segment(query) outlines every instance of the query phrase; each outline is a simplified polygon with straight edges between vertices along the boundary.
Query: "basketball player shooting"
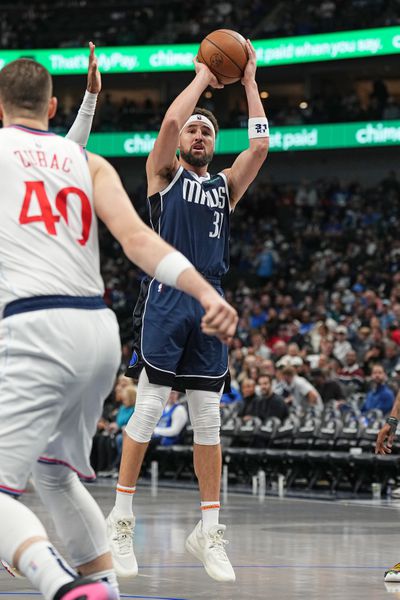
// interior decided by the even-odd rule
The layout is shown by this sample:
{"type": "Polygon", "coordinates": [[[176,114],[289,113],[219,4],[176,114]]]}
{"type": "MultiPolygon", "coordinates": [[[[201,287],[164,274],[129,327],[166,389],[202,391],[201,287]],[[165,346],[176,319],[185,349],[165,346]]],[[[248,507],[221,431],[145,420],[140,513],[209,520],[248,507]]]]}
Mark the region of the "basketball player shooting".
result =
{"type": "MultiPolygon", "coordinates": [[[[190,417],[194,432],[194,469],[199,482],[201,501],[201,519],[186,541],[186,549],[203,562],[208,575],[218,581],[235,581],[235,574],[225,551],[225,525],[219,524],[221,461],[220,435],[220,400],[228,374],[228,348],[216,338],[206,337],[200,328],[202,312],[199,306],[154,278],[143,282],[140,296],[134,312],[134,341],[133,356],[126,375],[138,378],[138,392],[135,412],[126,428],[115,505],[107,520],[114,563],[117,573],[122,576],[135,576],[138,571],[132,540],[135,520],[132,509],[132,500],[143,459],[154,429],[159,420],[172,388],[186,392],[190,417]]],[[[152,226],[166,241],[173,242],[222,296],[221,278],[229,268],[229,222],[231,213],[257,174],[267,156],[269,139],[268,126],[256,83],[256,56],[253,46],[247,41],[248,62],[241,80],[246,92],[249,114],[249,147],[238,156],[232,166],[215,175],[208,174],[208,167],[213,157],[218,126],[213,113],[195,107],[198,100],[208,86],[218,89],[223,87],[205,64],[195,61],[195,78],[174,101],[166,113],[157,139],[147,161],[148,196],[152,226]]]]}
{"type": "Polygon", "coordinates": [[[196,297],[205,311],[202,321],[203,330],[228,339],[235,333],[237,314],[180,252],[176,251],[144,224],[135,211],[113,167],[99,156],[88,154],[75,142],[48,132],[48,122],[55,114],[58,102],[52,93],[52,78],[43,66],[33,60],[21,59],[7,64],[0,72],[0,118],[4,125],[0,132],[0,171],[2,186],[0,197],[0,368],[0,556],[14,568],[18,569],[47,600],[118,600],[119,594],[102,511],[78,478],[93,479],[94,474],[89,461],[91,445],[104,400],[112,389],[121,356],[119,332],[115,314],[106,307],[103,299],[104,287],[100,274],[97,217],[102,220],[121,245],[127,257],[163,284],[176,287],[196,297]],[[36,488],[71,558],[71,567],[57,552],[49,540],[43,525],[33,512],[14,498],[23,494],[28,476],[33,471],[36,488]]]}

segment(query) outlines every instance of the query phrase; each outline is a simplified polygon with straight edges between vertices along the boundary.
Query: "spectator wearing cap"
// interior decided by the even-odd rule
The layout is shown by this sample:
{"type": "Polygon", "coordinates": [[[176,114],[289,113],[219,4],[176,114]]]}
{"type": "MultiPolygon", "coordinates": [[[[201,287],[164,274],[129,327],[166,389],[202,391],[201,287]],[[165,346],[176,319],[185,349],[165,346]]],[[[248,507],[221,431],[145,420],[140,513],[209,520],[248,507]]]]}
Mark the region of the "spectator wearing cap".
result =
{"type": "Polygon", "coordinates": [[[276,364],[277,368],[280,369],[289,366],[293,367],[296,371],[300,370],[303,365],[303,361],[301,357],[299,356],[291,356],[287,354],[287,355],[283,356],[276,364]]]}
{"type": "Polygon", "coordinates": [[[338,325],[335,330],[335,339],[333,349],[333,355],[339,360],[341,364],[343,364],[347,353],[353,348],[350,343],[347,339],[347,328],[343,325],[338,325]]]}
{"type": "Polygon", "coordinates": [[[393,391],[387,384],[387,376],[383,367],[381,364],[375,364],[372,368],[371,376],[372,388],[367,394],[364,402],[361,408],[361,412],[365,413],[373,409],[380,409],[384,415],[388,414],[392,408],[395,396],[393,391]]]}
{"type": "Polygon", "coordinates": [[[341,400],[345,398],[345,395],[338,381],[334,379],[328,377],[326,372],[321,369],[317,368],[311,370],[311,380],[321,397],[323,402],[326,403],[332,400],[341,400]]]}
{"type": "Polygon", "coordinates": [[[304,412],[308,408],[312,406],[322,410],[323,403],[320,395],[313,385],[305,378],[297,375],[293,366],[285,366],[281,371],[281,378],[276,388],[276,393],[282,396],[287,404],[290,404],[304,412]]]}

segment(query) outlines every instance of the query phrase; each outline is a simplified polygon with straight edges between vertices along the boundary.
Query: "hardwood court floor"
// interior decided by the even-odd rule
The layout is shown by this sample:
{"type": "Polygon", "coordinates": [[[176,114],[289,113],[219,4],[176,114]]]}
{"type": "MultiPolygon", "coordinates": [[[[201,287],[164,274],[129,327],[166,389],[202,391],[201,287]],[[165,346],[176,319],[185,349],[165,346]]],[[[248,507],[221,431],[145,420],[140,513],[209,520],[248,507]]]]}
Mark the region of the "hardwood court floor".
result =
{"type": "MultiPolygon", "coordinates": [[[[227,536],[230,542],[228,552],[236,571],[237,584],[220,584],[210,579],[198,562],[184,551],[184,540],[198,519],[198,497],[195,491],[160,488],[157,497],[151,497],[150,488],[139,486],[135,501],[137,524],[135,543],[140,575],[134,580],[120,580],[122,597],[128,598],[160,600],[231,600],[235,599],[308,600],[381,600],[391,593],[391,598],[400,598],[400,584],[384,585],[383,570],[400,560],[400,505],[369,502],[332,502],[268,497],[261,501],[257,497],[230,494],[223,508],[221,521],[228,525],[227,536]]],[[[38,596],[27,581],[12,579],[1,569],[0,574],[0,600],[34,598],[38,596]]],[[[112,484],[98,483],[89,486],[106,515],[112,506],[114,494],[112,484]]],[[[24,501],[38,512],[59,549],[64,551],[35,493],[29,493],[24,501]]]]}

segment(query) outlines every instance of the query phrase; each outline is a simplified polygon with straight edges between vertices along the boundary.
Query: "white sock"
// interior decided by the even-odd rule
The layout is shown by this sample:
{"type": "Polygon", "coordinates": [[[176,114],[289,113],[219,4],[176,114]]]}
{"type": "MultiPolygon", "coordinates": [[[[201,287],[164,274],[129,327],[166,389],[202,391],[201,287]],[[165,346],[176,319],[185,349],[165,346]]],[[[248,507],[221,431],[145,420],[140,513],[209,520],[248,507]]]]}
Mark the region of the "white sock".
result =
{"type": "Polygon", "coordinates": [[[64,585],[69,583],[74,580],[77,576],[76,572],[71,568],[57,552],[50,542],[42,540],[31,544],[22,554],[19,560],[18,569],[29,579],[36,589],[40,590],[46,600],[52,600],[57,591],[64,585]]]}
{"type": "Polygon", "coordinates": [[[102,581],[106,582],[113,588],[117,595],[118,600],[120,598],[119,591],[119,587],[115,571],[113,570],[108,570],[100,571],[95,573],[91,573],[88,577],[97,581],[102,581]]]}
{"type": "Polygon", "coordinates": [[[218,525],[219,521],[219,517],[220,503],[219,501],[209,501],[205,502],[201,502],[202,527],[206,532],[215,525],[218,525]]]}
{"type": "Polygon", "coordinates": [[[116,495],[115,510],[119,515],[128,517],[133,516],[133,510],[132,508],[133,498],[136,492],[136,486],[130,487],[123,486],[117,483],[116,491],[116,495]]]}

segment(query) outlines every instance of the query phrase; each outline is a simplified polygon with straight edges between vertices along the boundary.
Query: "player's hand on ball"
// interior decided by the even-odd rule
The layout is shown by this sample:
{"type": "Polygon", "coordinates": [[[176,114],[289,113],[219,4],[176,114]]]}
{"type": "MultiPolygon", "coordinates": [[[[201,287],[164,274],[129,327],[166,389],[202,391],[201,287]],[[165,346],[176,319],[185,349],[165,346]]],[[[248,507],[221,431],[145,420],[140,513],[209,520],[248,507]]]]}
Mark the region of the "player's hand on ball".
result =
{"type": "Polygon", "coordinates": [[[376,443],[375,448],[375,454],[390,454],[392,451],[392,447],[394,439],[395,433],[392,433],[391,425],[386,423],[381,429],[378,434],[376,443]]]}
{"type": "Polygon", "coordinates": [[[101,80],[101,75],[98,69],[98,60],[95,54],[95,44],[89,41],[89,47],[90,51],[89,56],[88,77],[87,82],[87,91],[94,93],[100,93],[102,85],[101,80]]]}
{"type": "Polygon", "coordinates": [[[241,80],[242,85],[246,85],[255,81],[256,67],[256,52],[254,48],[249,39],[246,39],[246,46],[249,58],[246,65],[245,69],[244,74],[241,80]]]}
{"type": "Polygon", "coordinates": [[[195,67],[196,75],[202,74],[208,77],[208,85],[216,89],[220,89],[224,87],[224,85],[220,83],[215,75],[211,71],[206,64],[199,62],[196,57],[193,61],[195,67]]]}
{"type": "Polygon", "coordinates": [[[206,312],[202,319],[201,325],[203,333],[210,335],[214,335],[225,343],[228,343],[235,333],[238,321],[238,316],[236,310],[232,307],[220,296],[215,291],[215,293],[203,299],[201,303],[206,312]]]}

